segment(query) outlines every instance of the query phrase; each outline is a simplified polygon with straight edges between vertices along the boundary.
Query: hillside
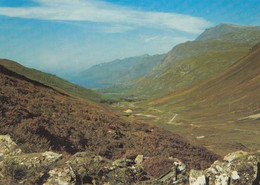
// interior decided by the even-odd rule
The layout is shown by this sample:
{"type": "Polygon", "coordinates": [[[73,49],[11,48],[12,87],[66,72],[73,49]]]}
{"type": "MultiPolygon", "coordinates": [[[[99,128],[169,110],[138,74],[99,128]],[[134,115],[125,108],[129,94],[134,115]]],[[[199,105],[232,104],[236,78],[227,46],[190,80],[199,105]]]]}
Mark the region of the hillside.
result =
{"type": "Polygon", "coordinates": [[[260,112],[259,106],[260,100],[260,85],[259,87],[260,79],[260,43],[252,48],[248,55],[247,55],[237,62],[222,72],[198,85],[188,89],[174,93],[154,101],[158,106],[173,107],[180,107],[179,111],[188,112],[189,115],[184,116],[187,118],[192,118],[193,121],[199,120],[202,122],[207,122],[211,119],[211,122],[227,121],[240,122],[254,122],[256,123],[259,118],[255,116],[255,120],[252,115],[256,115],[260,112]],[[203,114],[203,117],[199,116],[203,114]],[[251,118],[247,116],[252,116],[251,118]]]}
{"type": "MultiPolygon", "coordinates": [[[[129,95],[133,94],[139,97],[143,97],[147,99],[165,96],[169,93],[198,84],[224,70],[246,55],[253,45],[260,42],[260,27],[254,27],[254,29],[240,29],[232,32],[232,30],[219,36],[216,35],[217,39],[211,35],[211,39],[201,39],[190,42],[183,43],[175,47],[169,52],[161,63],[154,67],[152,71],[143,77],[132,81],[130,84],[131,89],[126,91],[129,95]]],[[[219,29],[218,26],[210,30],[214,33],[214,29],[219,29]]],[[[209,31],[205,31],[202,36],[206,34],[209,31]]],[[[226,27],[232,27],[234,26],[226,25],[226,27]]]]}
{"type": "Polygon", "coordinates": [[[43,152],[49,150],[64,153],[62,154],[71,155],[86,150],[110,159],[116,159],[123,156],[139,154],[146,156],[161,156],[167,157],[172,156],[177,157],[183,161],[188,165],[197,169],[207,167],[219,157],[202,147],[192,145],[180,136],[156,127],[130,119],[123,118],[112,113],[86,100],[71,97],[43,84],[18,74],[0,65],[0,98],[1,102],[0,107],[1,112],[0,117],[0,135],[9,134],[21,148],[23,152],[43,152]]]}
{"type": "Polygon", "coordinates": [[[126,83],[136,78],[141,77],[147,73],[156,65],[161,62],[165,55],[152,55],[154,56],[146,55],[141,55],[143,56],[132,57],[119,60],[115,60],[111,62],[104,63],[96,65],[88,69],[73,77],[72,81],[77,84],[90,88],[106,87],[108,86],[122,84],[126,83]]]}
{"type": "Polygon", "coordinates": [[[180,134],[184,135],[192,141],[202,144],[211,150],[221,155],[224,155],[230,152],[241,149],[246,150],[258,150],[260,146],[260,130],[259,126],[260,112],[260,84],[260,43],[252,48],[247,55],[242,58],[226,69],[201,83],[170,93],[164,97],[160,97],[150,101],[135,104],[135,115],[137,111],[152,115],[158,119],[153,122],[159,125],[180,134]],[[174,121],[168,124],[175,114],[176,116],[174,121]]]}
{"type": "Polygon", "coordinates": [[[89,89],[78,86],[67,81],[54,75],[46,73],[33,69],[28,68],[21,65],[13,61],[8,60],[0,59],[0,65],[1,65],[9,69],[30,79],[35,80],[41,83],[51,87],[56,88],[61,91],[63,90],[64,91],[72,95],[91,100],[97,102],[101,101],[103,97],[98,93],[89,89]]]}

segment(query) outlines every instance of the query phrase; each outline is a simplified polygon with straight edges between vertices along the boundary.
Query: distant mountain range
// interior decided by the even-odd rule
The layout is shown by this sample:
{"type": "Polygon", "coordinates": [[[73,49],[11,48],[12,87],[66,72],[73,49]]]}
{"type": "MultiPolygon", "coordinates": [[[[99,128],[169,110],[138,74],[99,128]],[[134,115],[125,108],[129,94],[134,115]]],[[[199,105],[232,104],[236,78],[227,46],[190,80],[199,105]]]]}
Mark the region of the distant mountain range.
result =
{"type": "Polygon", "coordinates": [[[141,78],[133,80],[128,86],[131,87],[132,91],[128,89],[127,92],[130,94],[135,94],[140,97],[141,96],[148,98],[163,96],[181,89],[200,83],[224,70],[246,55],[251,48],[260,41],[260,27],[246,26],[220,25],[205,31],[197,40],[191,42],[187,42],[176,46],[168,53],[162,62],[154,67],[151,71],[141,78]]]}
{"type": "Polygon", "coordinates": [[[146,55],[141,55],[143,56],[132,57],[119,60],[119,59],[109,62],[95,65],[85,71],[84,71],[73,77],[72,77],[71,81],[82,86],[90,88],[96,88],[105,87],[113,85],[124,84],[136,78],[141,77],[150,71],[153,67],[161,62],[166,55],[152,55],[154,56],[146,55]]]}

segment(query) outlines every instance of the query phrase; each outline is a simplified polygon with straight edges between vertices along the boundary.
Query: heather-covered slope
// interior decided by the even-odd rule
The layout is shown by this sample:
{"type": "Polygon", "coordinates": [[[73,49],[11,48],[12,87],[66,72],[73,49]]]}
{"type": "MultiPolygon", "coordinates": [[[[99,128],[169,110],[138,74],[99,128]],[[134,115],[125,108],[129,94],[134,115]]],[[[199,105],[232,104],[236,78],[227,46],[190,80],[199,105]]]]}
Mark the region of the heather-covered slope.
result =
{"type": "Polygon", "coordinates": [[[101,64],[96,65],[82,72],[73,78],[72,81],[77,84],[90,88],[106,87],[108,86],[122,84],[126,83],[134,79],[141,77],[147,73],[156,65],[161,62],[165,55],[152,55],[154,56],[146,55],[141,55],[143,56],[132,57],[101,64]]]}
{"type": "Polygon", "coordinates": [[[28,68],[21,65],[13,61],[8,60],[0,59],[0,65],[4,66],[9,69],[17,73],[25,76],[30,79],[35,80],[39,82],[48,86],[62,90],[73,95],[77,96],[97,102],[101,101],[103,97],[98,93],[89,89],[78,86],[58,77],[54,75],[46,73],[33,69],[28,68]]]}
{"type": "Polygon", "coordinates": [[[77,152],[88,150],[110,159],[115,159],[122,156],[140,154],[147,156],[173,156],[178,158],[185,162],[189,166],[197,168],[203,168],[210,165],[210,163],[219,158],[202,147],[193,146],[179,136],[167,131],[131,120],[119,117],[98,106],[83,99],[68,96],[54,89],[9,70],[0,64],[0,98],[1,102],[0,107],[0,134],[9,134],[24,152],[42,152],[48,150],[57,151],[69,154],[73,154],[77,152]]]}

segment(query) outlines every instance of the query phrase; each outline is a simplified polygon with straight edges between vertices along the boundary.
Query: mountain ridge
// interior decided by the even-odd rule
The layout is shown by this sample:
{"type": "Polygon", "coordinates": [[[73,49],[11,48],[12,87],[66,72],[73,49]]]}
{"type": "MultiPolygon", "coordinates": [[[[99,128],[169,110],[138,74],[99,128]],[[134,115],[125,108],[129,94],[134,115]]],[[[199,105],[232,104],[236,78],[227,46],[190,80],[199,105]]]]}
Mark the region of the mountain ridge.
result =
{"type": "Polygon", "coordinates": [[[251,48],[260,41],[260,27],[254,27],[254,29],[234,31],[220,36],[219,39],[212,39],[200,41],[191,41],[175,46],[166,56],[163,61],[154,67],[151,71],[141,78],[136,79],[125,85],[127,90],[124,92],[132,96],[141,96],[146,99],[159,97],[193,84],[200,83],[204,80],[214,75],[228,67],[246,55],[251,48]]]}
{"type": "Polygon", "coordinates": [[[93,88],[107,87],[108,86],[122,84],[126,83],[134,79],[142,76],[152,69],[152,67],[161,62],[165,55],[148,55],[144,55],[122,59],[117,59],[113,61],[95,65],[73,77],[72,76],[72,81],[77,84],[79,84],[86,87],[93,88]]]}
{"type": "Polygon", "coordinates": [[[221,36],[232,32],[244,30],[249,30],[260,29],[260,26],[248,25],[243,25],[225,24],[220,24],[212,28],[207,29],[201,34],[196,38],[196,41],[202,41],[212,39],[217,39],[221,36]]]}

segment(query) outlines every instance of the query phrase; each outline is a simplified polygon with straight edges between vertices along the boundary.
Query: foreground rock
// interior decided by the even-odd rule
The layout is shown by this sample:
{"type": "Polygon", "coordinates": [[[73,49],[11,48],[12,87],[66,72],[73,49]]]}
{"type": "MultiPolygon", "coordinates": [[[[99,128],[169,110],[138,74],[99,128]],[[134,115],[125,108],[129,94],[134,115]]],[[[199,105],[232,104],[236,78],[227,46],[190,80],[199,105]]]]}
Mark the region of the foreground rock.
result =
{"type": "Polygon", "coordinates": [[[187,181],[187,176],[181,178],[180,174],[186,170],[186,167],[178,160],[172,158],[173,164],[172,170],[165,174],[159,179],[154,178],[146,172],[144,170],[142,164],[143,156],[139,155],[134,159],[130,159],[124,158],[113,161],[109,160],[97,155],[95,155],[89,152],[81,152],[74,155],[66,162],[62,165],[48,172],[48,178],[46,181],[45,185],[62,184],[123,184],[170,184],[179,182],[183,182],[187,181]]]}
{"type": "Polygon", "coordinates": [[[259,171],[260,167],[260,151],[255,153],[249,153],[240,151],[227,155],[223,160],[214,162],[211,167],[205,170],[191,170],[179,160],[172,157],[155,160],[142,155],[132,156],[129,158],[124,158],[113,161],[94,154],[88,151],[77,153],[67,159],[63,155],[52,152],[22,154],[21,151],[9,136],[1,136],[0,143],[1,154],[0,163],[0,182],[4,184],[39,184],[50,185],[91,184],[122,185],[126,184],[159,185],[178,184],[182,185],[186,184],[197,185],[239,185],[243,184],[248,185],[250,184],[255,185],[259,184],[260,175],[259,171]],[[161,173],[153,173],[158,171],[161,173]]]}
{"type": "Polygon", "coordinates": [[[221,161],[215,161],[210,168],[203,171],[199,171],[191,170],[190,173],[189,181],[191,185],[239,185],[243,184],[248,185],[259,185],[260,177],[260,151],[255,153],[249,153],[241,151],[239,151],[229,154],[221,161]]]}
{"type": "Polygon", "coordinates": [[[19,148],[18,147],[16,143],[12,141],[11,137],[9,136],[11,135],[0,135],[0,157],[5,156],[3,155],[7,155],[11,156],[14,155],[18,155],[22,153],[21,149],[19,148]]]}
{"type": "Polygon", "coordinates": [[[38,153],[24,154],[16,156],[5,156],[5,157],[0,163],[0,171],[2,178],[0,176],[0,179],[14,183],[23,183],[25,182],[35,184],[35,183],[40,184],[44,178],[46,172],[50,169],[62,159],[62,155],[52,152],[45,152],[43,153],[38,153]]]}

